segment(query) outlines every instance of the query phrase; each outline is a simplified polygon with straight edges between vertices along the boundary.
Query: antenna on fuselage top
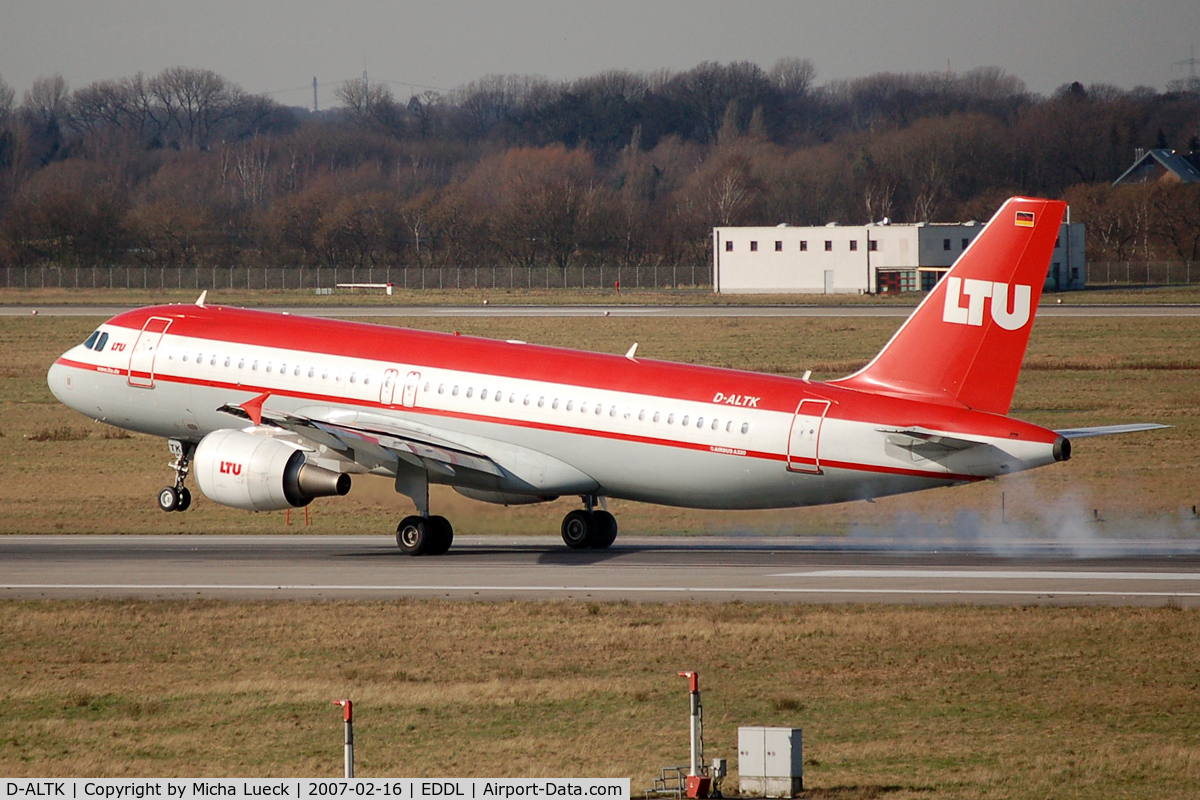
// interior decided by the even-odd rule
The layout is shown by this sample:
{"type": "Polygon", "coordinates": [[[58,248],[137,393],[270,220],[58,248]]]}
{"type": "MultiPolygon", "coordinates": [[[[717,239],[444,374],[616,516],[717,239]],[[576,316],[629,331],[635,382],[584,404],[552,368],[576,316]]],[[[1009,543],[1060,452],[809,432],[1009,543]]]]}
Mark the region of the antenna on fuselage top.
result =
{"type": "Polygon", "coordinates": [[[207,290],[204,290],[198,298],[195,303],[198,307],[204,308],[207,294],[207,290]]]}

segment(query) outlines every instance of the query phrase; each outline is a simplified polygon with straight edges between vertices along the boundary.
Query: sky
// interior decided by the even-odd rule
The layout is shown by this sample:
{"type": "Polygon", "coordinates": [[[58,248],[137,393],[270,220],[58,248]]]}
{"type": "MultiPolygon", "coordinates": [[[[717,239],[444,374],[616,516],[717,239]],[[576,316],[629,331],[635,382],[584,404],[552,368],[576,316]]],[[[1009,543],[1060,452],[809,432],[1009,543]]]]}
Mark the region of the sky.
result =
{"type": "Polygon", "coordinates": [[[252,93],[267,93],[286,105],[311,105],[313,77],[321,83],[322,106],[333,105],[336,84],[368,73],[372,81],[386,81],[398,99],[426,89],[449,90],[490,74],[523,74],[563,81],[615,69],[635,71],[685,70],[705,61],[752,61],[768,69],[779,57],[808,57],[816,67],[818,84],[880,72],[959,72],[995,65],[1023,80],[1030,90],[1045,94],[1071,81],[1163,88],[1169,80],[1188,77],[1193,45],[1200,49],[1200,0],[1092,0],[952,2],[948,0],[909,0],[903,3],[857,0],[607,0],[591,3],[524,0],[401,2],[397,0],[84,0],[0,0],[0,76],[21,95],[36,78],[61,73],[72,88],[142,72],[150,76],[172,65],[210,69],[252,93]]]}

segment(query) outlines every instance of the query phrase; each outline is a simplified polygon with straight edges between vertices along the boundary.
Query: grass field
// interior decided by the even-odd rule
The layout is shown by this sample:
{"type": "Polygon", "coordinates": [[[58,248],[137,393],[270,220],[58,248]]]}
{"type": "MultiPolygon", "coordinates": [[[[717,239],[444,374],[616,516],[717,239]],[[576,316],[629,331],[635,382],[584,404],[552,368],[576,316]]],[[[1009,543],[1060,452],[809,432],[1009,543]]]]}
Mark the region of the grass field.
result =
{"type": "Polygon", "coordinates": [[[735,771],[738,725],[784,725],[804,728],[807,796],[842,798],[1194,798],[1200,773],[1200,613],[1175,609],[1039,608],[904,608],[678,604],[466,603],[435,602],[280,604],[174,603],[8,603],[0,603],[0,774],[8,776],[338,776],[341,765],[341,716],[329,701],[347,696],[355,700],[357,773],[364,776],[631,777],[636,797],[663,765],[687,762],[687,693],[677,669],[700,670],[708,757],[725,756],[735,771]]]}
{"type": "MultiPolygon", "coordinates": [[[[282,603],[0,602],[0,776],[218,776],[339,775],[341,714],[329,701],[347,695],[356,701],[358,773],[373,776],[632,776],[635,795],[662,766],[686,760],[686,691],[678,669],[701,670],[708,756],[726,756],[735,770],[737,725],[803,726],[809,798],[1195,798],[1200,779],[1200,612],[1175,608],[915,608],[603,603],[282,603]]],[[[860,504],[778,512],[714,513],[613,503],[624,533],[756,531],[831,534],[954,530],[997,516],[1002,491],[1015,528],[1039,535],[1126,535],[1134,523],[1147,533],[1195,537],[1200,430],[1200,319],[1047,319],[1037,322],[1013,412],[1021,418],[1057,427],[1145,420],[1175,425],[1170,431],[1080,441],[1074,460],[1003,481],[860,504]]],[[[0,320],[0,528],[3,532],[151,533],[284,532],[282,513],[256,515],[218,507],[201,497],[187,514],[164,515],[152,495],[170,476],[162,441],[122,435],[56,404],[43,382],[50,361],[93,328],[98,319],[20,316],[0,320]]],[[[886,340],[900,320],[589,319],[410,319],[425,327],[621,353],[635,340],[645,356],[829,378],[861,366],[886,340]]],[[[383,481],[361,480],[349,497],[316,503],[312,533],[386,533],[409,506],[383,481]]],[[[433,500],[462,534],[556,531],[563,507],[495,508],[444,492],[433,500]]]]}

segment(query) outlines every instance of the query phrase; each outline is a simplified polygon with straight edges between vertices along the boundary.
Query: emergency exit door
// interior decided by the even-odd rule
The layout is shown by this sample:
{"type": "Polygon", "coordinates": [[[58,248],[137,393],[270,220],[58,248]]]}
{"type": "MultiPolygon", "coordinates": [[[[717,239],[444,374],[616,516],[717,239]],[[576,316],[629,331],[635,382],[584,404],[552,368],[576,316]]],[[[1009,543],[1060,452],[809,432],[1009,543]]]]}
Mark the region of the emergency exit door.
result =
{"type": "Polygon", "coordinates": [[[790,471],[821,474],[819,448],[822,425],[830,405],[830,401],[805,399],[800,402],[794,415],[789,437],[787,467],[790,471]]]}

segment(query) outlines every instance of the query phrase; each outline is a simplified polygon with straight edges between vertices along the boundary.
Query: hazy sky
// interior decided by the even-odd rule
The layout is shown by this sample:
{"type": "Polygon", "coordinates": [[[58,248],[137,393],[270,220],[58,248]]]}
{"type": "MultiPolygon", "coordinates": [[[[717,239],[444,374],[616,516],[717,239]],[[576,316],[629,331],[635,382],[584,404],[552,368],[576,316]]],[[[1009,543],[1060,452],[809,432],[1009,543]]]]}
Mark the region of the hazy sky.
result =
{"type": "Polygon", "coordinates": [[[400,83],[447,90],[491,73],[518,73],[565,80],[608,70],[686,70],[703,61],[751,60],[767,68],[782,56],[808,57],[816,65],[819,83],[884,71],[911,72],[998,66],[1024,80],[1030,89],[1044,94],[1070,81],[1163,88],[1169,79],[1186,77],[1190,46],[1200,45],[1200,0],[1056,0],[989,0],[973,3],[931,0],[905,2],[745,0],[606,0],[589,4],[530,0],[400,2],[395,0],[209,0],[183,3],[170,0],[0,0],[0,75],[21,94],[36,77],[62,73],[72,87],[178,65],[211,69],[253,93],[266,92],[287,105],[310,105],[312,77],[322,82],[322,105],[332,104],[335,83],[369,73],[372,79],[398,82],[390,88],[403,100],[412,90],[400,83]]]}

